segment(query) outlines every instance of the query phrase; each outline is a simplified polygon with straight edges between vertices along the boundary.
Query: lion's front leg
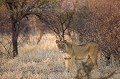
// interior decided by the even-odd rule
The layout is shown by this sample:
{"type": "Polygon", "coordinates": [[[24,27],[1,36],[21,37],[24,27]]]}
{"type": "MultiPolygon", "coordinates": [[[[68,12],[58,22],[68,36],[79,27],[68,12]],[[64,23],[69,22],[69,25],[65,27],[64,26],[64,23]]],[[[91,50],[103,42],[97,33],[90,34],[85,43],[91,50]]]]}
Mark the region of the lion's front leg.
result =
{"type": "Polygon", "coordinates": [[[70,72],[71,69],[75,67],[73,66],[76,66],[75,61],[75,57],[73,56],[74,57],[64,58],[65,60],[65,70],[68,72],[70,72]]]}
{"type": "Polygon", "coordinates": [[[77,75],[77,66],[75,62],[75,56],[71,56],[71,58],[69,58],[65,59],[65,79],[71,79],[69,78],[74,79],[75,79],[77,75]]]}
{"type": "Polygon", "coordinates": [[[65,58],[65,71],[69,72],[70,71],[69,64],[69,59],[65,58]]]}
{"type": "Polygon", "coordinates": [[[70,68],[68,67],[70,67],[70,63],[71,57],[68,53],[64,53],[63,55],[65,67],[65,71],[69,72],[70,68]]]}

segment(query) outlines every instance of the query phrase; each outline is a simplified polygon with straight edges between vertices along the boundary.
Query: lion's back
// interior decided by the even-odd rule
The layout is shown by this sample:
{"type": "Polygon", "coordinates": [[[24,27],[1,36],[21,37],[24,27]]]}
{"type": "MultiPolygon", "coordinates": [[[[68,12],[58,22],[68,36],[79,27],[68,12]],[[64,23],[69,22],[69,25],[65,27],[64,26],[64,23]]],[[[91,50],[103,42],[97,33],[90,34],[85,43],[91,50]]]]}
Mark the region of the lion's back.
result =
{"type": "Polygon", "coordinates": [[[88,55],[93,53],[97,54],[98,52],[97,53],[98,49],[98,45],[95,43],[91,42],[83,45],[73,45],[74,55],[75,55],[77,59],[83,59],[87,57],[88,55]],[[97,52],[94,52],[95,51],[97,52]]]}

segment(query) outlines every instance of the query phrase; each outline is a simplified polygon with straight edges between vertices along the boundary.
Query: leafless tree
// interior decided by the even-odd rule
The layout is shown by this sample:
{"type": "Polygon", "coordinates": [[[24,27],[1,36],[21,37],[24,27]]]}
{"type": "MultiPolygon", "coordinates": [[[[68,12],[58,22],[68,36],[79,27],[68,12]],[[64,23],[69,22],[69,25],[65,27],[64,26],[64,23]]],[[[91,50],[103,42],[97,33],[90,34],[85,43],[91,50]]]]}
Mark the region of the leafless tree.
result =
{"type": "Polygon", "coordinates": [[[46,8],[46,10],[43,10],[43,12],[39,14],[36,14],[43,23],[51,30],[55,33],[58,38],[58,39],[63,40],[65,39],[65,35],[67,31],[71,26],[71,22],[73,21],[74,14],[74,12],[75,14],[74,9],[65,9],[65,11],[62,7],[62,1],[57,1],[59,2],[55,2],[51,4],[51,5],[46,8]]]}
{"type": "Polygon", "coordinates": [[[42,5],[47,3],[47,0],[5,0],[5,4],[9,13],[9,16],[11,20],[12,32],[12,42],[13,46],[12,44],[13,48],[13,57],[17,56],[18,54],[18,38],[19,34],[23,28],[23,27],[20,26],[22,20],[25,18],[27,19],[28,17],[27,16],[31,14],[32,14],[33,10],[38,7],[42,6],[42,5]]]}

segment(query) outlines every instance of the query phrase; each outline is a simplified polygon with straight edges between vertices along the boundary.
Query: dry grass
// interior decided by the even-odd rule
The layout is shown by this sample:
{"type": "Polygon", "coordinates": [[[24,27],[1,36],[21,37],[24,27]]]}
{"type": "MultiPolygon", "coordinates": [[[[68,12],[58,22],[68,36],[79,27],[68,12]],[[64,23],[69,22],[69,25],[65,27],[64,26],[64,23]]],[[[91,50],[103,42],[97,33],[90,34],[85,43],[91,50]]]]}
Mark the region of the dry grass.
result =
{"type": "MultiPolygon", "coordinates": [[[[54,36],[50,34],[45,34],[42,39],[38,45],[37,44],[33,44],[32,42],[36,42],[34,38],[31,38],[31,44],[30,42],[29,44],[25,44],[19,47],[19,56],[13,59],[11,59],[4,64],[0,66],[0,79],[74,79],[76,75],[75,74],[76,71],[73,66],[73,69],[70,69],[70,72],[63,71],[65,70],[63,59],[62,57],[62,53],[59,52],[56,46],[55,41],[56,40],[55,36],[54,36]],[[32,39],[34,40],[34,41],[32,41],[32,39]]],[[[107,79],[119,79],[120,75],[120,69],[118,67],[110,66],[106,66],[104,65],[104,61],[102,60],[98,60],[99,68],[97,69],[92,70],[91,74],[90,72],[91,79],[96,79],[101,78],[105,76],[105,77],[107,76],[115,70],[117,70],[113,76],[107,79]]],[[[84,76],[86,74],[84,73],[81,68],[81,72],[84,76]]],[[[81,78],[79,79],[86,79],[86,77],[81,78]]],[[[100,59],[100,57],[98,58],[100,59]]]]}

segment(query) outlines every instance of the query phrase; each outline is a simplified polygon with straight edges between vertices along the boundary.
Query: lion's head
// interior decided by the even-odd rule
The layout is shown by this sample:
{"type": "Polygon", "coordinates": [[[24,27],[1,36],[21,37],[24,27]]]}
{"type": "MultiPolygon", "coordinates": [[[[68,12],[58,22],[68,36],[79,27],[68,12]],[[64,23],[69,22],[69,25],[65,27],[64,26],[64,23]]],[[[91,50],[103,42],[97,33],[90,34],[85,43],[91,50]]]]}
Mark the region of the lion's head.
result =
{"type": "Polygon", "coordinates": [[[68,41],[64,40],[62,41],[56,40],[57,48],[58,46],[59,50],[63,52],[64,51],[66,47],[66,42],[68,41]]]}

